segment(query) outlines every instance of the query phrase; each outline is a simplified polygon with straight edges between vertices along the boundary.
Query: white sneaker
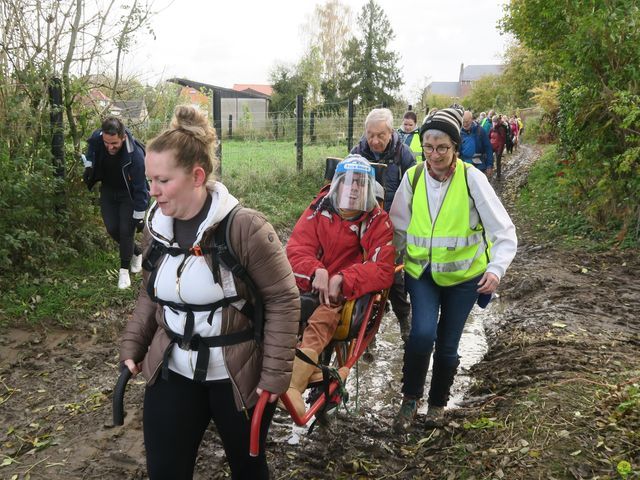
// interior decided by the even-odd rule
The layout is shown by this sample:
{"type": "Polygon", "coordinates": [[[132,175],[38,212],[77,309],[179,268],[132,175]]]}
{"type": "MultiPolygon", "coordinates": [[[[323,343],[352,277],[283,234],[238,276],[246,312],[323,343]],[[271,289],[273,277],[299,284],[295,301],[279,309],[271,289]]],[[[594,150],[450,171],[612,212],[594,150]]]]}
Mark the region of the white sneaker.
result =
{"type": "Polygon", "coordinates": [[[131,273],[139,273],[142,269],[142,254],[138,255],[133,254],[130,266],[130,268],[131,273]]]}
{"type": "Polygon", "coordinates": [[[122,269],[122,267],[119,271],[118,288],[121,289],[126,289],[130,287],[131,286],[131,282],[128,269],[122,269]]]}

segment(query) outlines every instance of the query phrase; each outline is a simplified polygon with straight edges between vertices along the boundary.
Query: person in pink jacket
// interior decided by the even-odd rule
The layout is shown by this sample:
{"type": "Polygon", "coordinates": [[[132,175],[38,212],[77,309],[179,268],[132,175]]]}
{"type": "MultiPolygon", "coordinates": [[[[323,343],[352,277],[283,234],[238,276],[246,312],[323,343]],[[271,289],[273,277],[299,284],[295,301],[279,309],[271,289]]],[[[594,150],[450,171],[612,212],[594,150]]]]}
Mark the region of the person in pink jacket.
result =
{"type": "MultiPolygon", "coordinates": [[[[316,363],[319,355],[330,341],[337,327],[344,301],[358,298],[367,293],[391,287],[393,281],[394,265],[393,229],[387,213],[379,207],[375,197],[375,171],[368,161],[359,155],[352,154],[338,164],[331,185],[324,187],[314,201],[303,213],[296,224],[287,245],[286,252],[300,291],[318,293],[320,304],[309,318],[299,349],[316,363]]],[[[294,360],[291,384],[287,393],[299,414],[303,415],[305,410],[302,396],[315,367],[296,356],[294,360]]]]}

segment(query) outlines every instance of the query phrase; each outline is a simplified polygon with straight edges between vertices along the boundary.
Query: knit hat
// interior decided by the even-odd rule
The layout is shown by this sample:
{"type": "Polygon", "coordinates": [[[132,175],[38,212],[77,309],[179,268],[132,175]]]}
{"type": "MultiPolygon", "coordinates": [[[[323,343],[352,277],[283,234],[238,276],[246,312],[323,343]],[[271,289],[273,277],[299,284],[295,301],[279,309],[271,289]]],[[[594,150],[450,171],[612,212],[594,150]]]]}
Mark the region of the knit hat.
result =
{"type": "Polygon", "coordinates": [[[442,131],[447,134],[456,145],[460,145],[461,143],[460,131],[462,126],[462,121],[463,111],[457,108],[449,107],[450,108],[440,109],[432,115],[426,118],[420,129],[419,134],[422,143],[424,132],[431,129],[442,131]]]}

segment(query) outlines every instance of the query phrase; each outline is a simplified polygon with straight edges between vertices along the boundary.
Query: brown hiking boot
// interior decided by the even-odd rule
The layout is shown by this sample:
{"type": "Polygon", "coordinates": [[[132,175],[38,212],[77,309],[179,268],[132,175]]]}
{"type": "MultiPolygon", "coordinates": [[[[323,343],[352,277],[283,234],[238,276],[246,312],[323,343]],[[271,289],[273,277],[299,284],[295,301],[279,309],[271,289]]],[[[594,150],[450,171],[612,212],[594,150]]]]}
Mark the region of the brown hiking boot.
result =
{"type": "Polygon", "coordinates": [[[425,426],[432,428],[442,427],[444,424],[444,407],[429,405],[427,413],[425,419],[425,426]]]}
{"type": "Polygon", "coordinates": [[[418,407],[418,400],[408,398],[404,398],[399,411],[394,419],[393,428],[396,433],[406,433],[412,425],[417,413],[418,407]]]}

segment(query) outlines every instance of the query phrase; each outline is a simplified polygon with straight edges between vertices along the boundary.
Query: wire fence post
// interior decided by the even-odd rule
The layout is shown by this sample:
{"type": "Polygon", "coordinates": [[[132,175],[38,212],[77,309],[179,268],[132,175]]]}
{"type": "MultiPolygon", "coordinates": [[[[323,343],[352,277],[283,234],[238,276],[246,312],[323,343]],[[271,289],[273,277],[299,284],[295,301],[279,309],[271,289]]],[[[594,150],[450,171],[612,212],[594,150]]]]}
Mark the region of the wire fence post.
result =
{"type": "Polygon", "coordinates": [[[310,123],[309,127],[310,141],[311,144],[315,144],[316,140],[315,129],[315,111],[311,111],[310,114],[310,123]]]}
{"type": "Polygon", "coordinates": [[[229,114],[228,119],[228,138],[231,139],[232,139],[233,133],[233,115],[231,114],[229,114]]]}
{"type": "Polygon", "coordinates": [[[273,126],[274,138],[277,142],[279,134],[278,119],[278,113],[275,113],[273,117],[273,126]]]}
{"type": "Polygon", "coordinates": [[[217,135],[218,139],[218,143],[216,147],[216,156],[218,160],[218,165],[216,174],[219,179],[223,178],[222,177],[222,127],[221,114],[222,116],[221,107],[221,93],[216,89],[214,89],[213,94],[213,125],[217,135]]]}
{"type": "Polygon", "coordinates": [[[353,136],[354,110],[354,106],[353,99],[350,98],[348,101],[348,114],[347,137],[347,153],[351,152],[353,145],[353,136]]]}
{"type": "Polygon", "coordinates": [[[303,167],[303,95],[297,95],[296,102],[296,115],[297,119],[296,126],[296,151],[297,149],[296,163],[297,171],[302,173],[303,167]]]}

